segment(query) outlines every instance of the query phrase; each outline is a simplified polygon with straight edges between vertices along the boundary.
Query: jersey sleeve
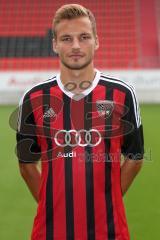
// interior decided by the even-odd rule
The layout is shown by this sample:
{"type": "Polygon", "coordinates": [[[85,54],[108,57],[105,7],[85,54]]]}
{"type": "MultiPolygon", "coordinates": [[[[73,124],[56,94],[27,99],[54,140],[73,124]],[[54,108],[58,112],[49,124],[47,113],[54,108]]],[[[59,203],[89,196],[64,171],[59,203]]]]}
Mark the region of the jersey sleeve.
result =
{"type": "Polygon", "coordinates": [[[141,121],[139,106],[136,96],[135,90],[134,90],[132,86],[127,92],[125,103],[126,113],[123,118],[123,124],[124,126],[123,131],[121,151],[124,156],[130,159],[138,160],[143,159],[144,150],[144,146],[143,127],[141,121]]]}
{"type": "Polygon", "coordinates": [[[38,139],[36,133],[36,126],[33,113],[32,106],[30,101],[29,94],[27,94],[21,99],[19,107],[19,112],[17,124],[17,132],[16,136],[17,144],[16,149],[17,155],[19,162],[24,163],[32,163],[37,162],[40,158],[41,154],[41,150],[39,145],[38,143],[38,139]]]}

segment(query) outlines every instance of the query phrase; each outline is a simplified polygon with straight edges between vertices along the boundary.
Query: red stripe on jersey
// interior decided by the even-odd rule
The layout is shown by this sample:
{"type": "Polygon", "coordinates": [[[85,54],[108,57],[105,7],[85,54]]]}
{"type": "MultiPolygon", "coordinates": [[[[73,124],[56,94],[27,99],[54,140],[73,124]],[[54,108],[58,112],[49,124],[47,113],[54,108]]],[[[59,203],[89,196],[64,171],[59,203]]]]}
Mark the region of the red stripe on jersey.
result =
{"type": "MultiPolygon", "coordinates": [[[[73,183],[74,214],[74,235],[75,239],[80,239],[87,240],[87,227],[86,206],[86,188],[85,167],[85,148],[80,146],[76,146],[78,147],[72,148],[72,150],[77,156],[72,158],[73,183]]],[[[71,114],[72,118],[71,120],[72,126],[71,124],[71,129],[79,130],[84,129],[84,99],[82,99],[78,101],[72,100],[71,103],[71,114]],[[79,113],[78,115],[77,113],[77,108],[79,113]]]]}
{"type": "MultiPolygon", "coordinates": [[[[52,163],[53,191],[53,228],[54,238],[52,239],[66,239],[66,216],[65,185],[65,175],[64,164],[65,158],[61,157],[56,158],[59,152],[63,152],[63,148],[59,147],[57,148],[55,143],[54,138],[52,140],[53,153],[52,154],[53,161],[52,163]]],[[[59,129],[63,130],[63,111],[61,111],[63,104],[63,92],[58,88],[60,87],[56,86],[50,89],[50,108],[52,108],[56,113],[56,117],[53,122],[51,119],[50,125],[52,133],[53,138],[55,136],[54,135],[56,131],[52,131],[54,129],[59,130],[59,129]]]]}
{"type": "MultiPolygon", "coordinates": [[[[112,161],[111,181],[112,183],[112,195],[113,207],[114,217],[115,227],[116,239],[130,240],[129,239],[129,234],[126,220],[121,190],[121,183],[120,178],[121,180],[120,171],[120,143],[120,137],[116,137],[118,138],[111,138],[110,150],[112,161]]],[[[121,113],[118,115],[113,113],[112,120],[112,127],[115,123],[115,122],[120,124],[120,118],[117,122],[117,117],[122,117],[123,115],[123,108],[125,100],[125,93],[117,89],[114,89],[113,94],[113,100],[115,104],[119,104],[121,113]]]]}
{"type": "Polygon", "coordinates": [[[42,91],[38,91],[30,94],[30,99],[32,106],[34,117],[36,124],[38,127],[36,132],[38,136],[38,143],[42,143],[40,144],[41,148],[41,151],[44,152],[41,161],[42,172],[41,179],[39,195],[39,200],[36,217],[35,216],[33,228],[32,235],[31,239],[34,240],[46,239],[46,222],[45,224],[46,216],[46,185],[48,173],[48,169],[47,156],[45,153],[47,150],[48,145],[47,144],[46,139],[42,136],[44,136],[43,129],[43,99],[42,101],[43,96],[43,92],[42,91]]]}
{"type": "MultiPolygon", "coordinates": [[[[105,161],[104,155],[105,151],[104,143],[103,139],[100,144],[95,147],[92,148],[93,160],[93,165],[94,187],[94,203],[95,213],[94,211],[95,219],[95,240],[102,239],[107,239],[108,234],[107,223],[106,209],[105,190],[105,164],[104,159],[105,161]]],[[[93,92],[92,100],[93,102],[92,124],[92,128],[95,129],[99,130],[103,138],[105,122],[105,118],[100,116],[97,110],[96,102],[99,100],[105,100],[106,92],[106,88],[107,87],[98,85],[94,91],[93,92]]]]}

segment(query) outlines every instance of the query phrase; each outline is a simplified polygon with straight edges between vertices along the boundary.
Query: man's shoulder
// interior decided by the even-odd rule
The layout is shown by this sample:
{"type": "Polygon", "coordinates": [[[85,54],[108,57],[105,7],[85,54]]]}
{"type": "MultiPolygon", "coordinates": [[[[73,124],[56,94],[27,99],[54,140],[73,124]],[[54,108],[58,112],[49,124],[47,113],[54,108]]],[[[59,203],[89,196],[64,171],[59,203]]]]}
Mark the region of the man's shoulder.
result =
{"type": "Polygon", "coordinates": [[[100,79],[100,84],[102,84],[106,86],[110,86],[110,87],[118,89],[123,91],[127,93],[131,93],[135,92],[135,90],[133,86],[123,80],[122,80],[119,78],[111,76],[105,73],[101,72],[100,79]]]}
{"type": "Polygon", "coordinates": [[[54,76],[53,77],[49,79],[39,83],[35,85],[27,90],[26,91],[23,95],[22,99],[27,98],[33,93],[37,93],[45,89],[47,89],[54,85],[54,82],[56,85],[56,75],[54,76]]]}

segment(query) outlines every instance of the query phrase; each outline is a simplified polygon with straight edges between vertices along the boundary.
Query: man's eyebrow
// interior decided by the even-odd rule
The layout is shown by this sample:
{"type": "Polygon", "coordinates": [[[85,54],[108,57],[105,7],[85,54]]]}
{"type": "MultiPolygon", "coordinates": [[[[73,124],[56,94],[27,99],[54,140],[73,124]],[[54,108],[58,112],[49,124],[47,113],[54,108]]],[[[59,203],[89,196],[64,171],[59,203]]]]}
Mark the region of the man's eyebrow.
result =
{"type": "Polygon", "coordinates": [[[63,34],[65,35],[61,35],[60,38],[67,37],[71,37],[71,35],[67,34],[63,34]]]}
{"type": "MultiPolygon", "coordinates": [[[[91,33],[87,32],[83,32],[79,34],[77,34],[81,36],[82,35],[91,35],[91,33]]],[[[73,35],[67,34],[63,34],[65,35],[61,35],[60,38],[67,37],[71,37],[73,35]]]]}
{"type": "Polygon", "coordinates": [[[92,34],[88,32],[84,32],[79,35],[90,35],[92,34]]]}

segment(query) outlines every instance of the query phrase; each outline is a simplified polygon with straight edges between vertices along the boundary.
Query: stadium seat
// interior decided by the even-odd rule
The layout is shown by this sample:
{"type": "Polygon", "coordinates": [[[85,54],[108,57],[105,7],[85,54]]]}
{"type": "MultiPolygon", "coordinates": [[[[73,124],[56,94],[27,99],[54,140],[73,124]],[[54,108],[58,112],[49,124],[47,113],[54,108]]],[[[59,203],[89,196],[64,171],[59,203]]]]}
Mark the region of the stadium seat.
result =
{"type": "MultiPolygon", "coordinates": [[[[14,67],[19,69],[20,66],[28,69],[29,65],[33,69],[43,67],[40,62],[43,62],[43,58],[50,63],[45,65],[46,66],[53,68],[53,65],[50,65],[51,58],[58,58],[52,51],[51,43],[52,37],[51,28],[53,15],[56,9],[67,2],[67,0],[63,0],[55,1],[49,0],[45,2],[36,0],[36,1],[29,0],[25,1],[17,0],[18,1],[6,0],[1,0],[0,23],[1,21],[0,30],[0,56],[2,62],[6,62],[0,65],[0,70],[4,66],[9,69],[14,67]],[[23,63],[19,65],[19,57],[23,63]],[[32,61],[36,61],[35,65],[32,61]],[[28,63],[30,60],[32,64],[28,63]]],[[[137,2],[134,0],[128,1],[124,0],[114,1],[111,0],[95,2],[97,1],[90,1],[80,0],[79,3],[91,9],[94,13],[96,17],[98,33],[100,40],[100,48],[96,54],[95,63],[98,68],[138,68],[142,66],[142,63],[139,59],[139,49],[141,42],[139,35],[137,23],[137,2]]],[[[75,2],[71,0],[70,3],[75,2]]]]}

